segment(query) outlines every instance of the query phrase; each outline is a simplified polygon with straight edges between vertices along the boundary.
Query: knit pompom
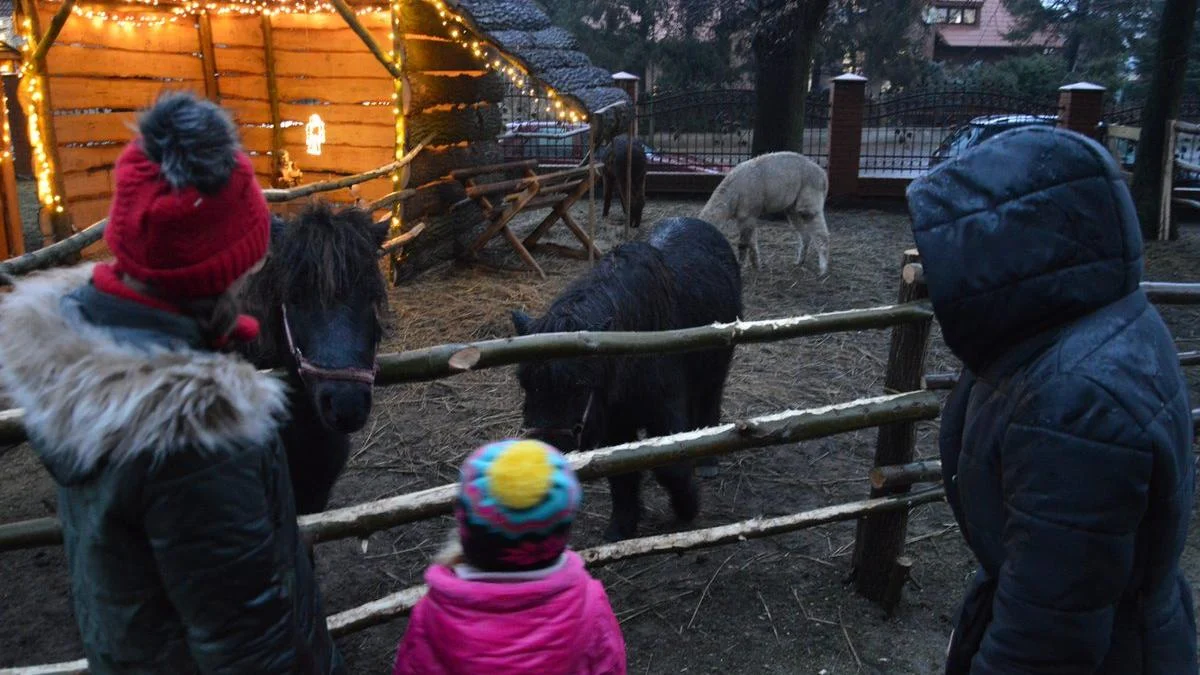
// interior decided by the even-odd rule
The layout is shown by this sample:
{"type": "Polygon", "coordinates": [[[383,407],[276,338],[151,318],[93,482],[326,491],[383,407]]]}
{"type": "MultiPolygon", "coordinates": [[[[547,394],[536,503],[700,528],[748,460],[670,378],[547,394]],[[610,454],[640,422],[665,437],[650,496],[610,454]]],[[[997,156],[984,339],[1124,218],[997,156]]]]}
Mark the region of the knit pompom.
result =
{"type": "Polygon", "coordinates": [[[235,125],[227,113],[213,102],[199,98],[190,92],[170,92],[161,96],[152,107],[142,115],[139,124],[143,150],[152,161],[159,165],[163,178],[173,187],[177,189],[193,186],[205,194],[214,194],[226,184],[236,165],[236,154],[240,146],[235,125]]]}
{"type": "Polygon", "coordinates": [[[492,463],[487,470],[492,494],[499,503],[509,508],[521,510],[530,508],[540,503],[545,497],[551,485],[554,469],[543,445],[534,441],[517,441],[507,448],[492,463]]]}

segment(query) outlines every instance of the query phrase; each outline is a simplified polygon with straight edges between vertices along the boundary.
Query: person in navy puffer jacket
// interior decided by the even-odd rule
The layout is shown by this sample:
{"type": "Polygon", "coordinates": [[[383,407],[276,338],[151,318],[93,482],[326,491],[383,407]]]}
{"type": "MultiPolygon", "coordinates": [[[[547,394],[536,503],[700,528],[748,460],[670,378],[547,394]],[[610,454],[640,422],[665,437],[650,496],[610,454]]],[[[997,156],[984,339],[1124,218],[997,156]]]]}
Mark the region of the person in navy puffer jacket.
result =
{"type": "Polygon", "coordinates": [[[1025,128],[1003,133],[915,182],[907,192],[914,231],[932,304],[947,345],[964,363],[960,380],[943,411],[940,443],[947,496],[966,541],[979,561],[951,637],[946,672],[951,675],[1016,675],[1029,674],[1184,675],[1197,672],[1197,646],[1192,591],[1178,568],[1193,504],[1192,424],[1188,392],[1170,332],[1141,289],[1144,250],[1132,200],[1118,168],[1103,147],[1082,135],[1055,128],[1025,128]]]}

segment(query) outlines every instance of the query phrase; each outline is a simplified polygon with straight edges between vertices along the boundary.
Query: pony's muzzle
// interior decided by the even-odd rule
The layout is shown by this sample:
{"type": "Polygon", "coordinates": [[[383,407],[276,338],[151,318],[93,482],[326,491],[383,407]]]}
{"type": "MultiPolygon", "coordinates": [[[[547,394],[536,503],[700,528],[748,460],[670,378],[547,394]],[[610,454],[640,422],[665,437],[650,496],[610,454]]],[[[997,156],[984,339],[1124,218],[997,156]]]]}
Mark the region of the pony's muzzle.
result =
{"type": "Polygon", "coordinates": [[[373,389],[371,385],[359,382],[333,380],[335,381],[319,381],[313,384],[311,391],[318,413],[324,426],[339,433],[353,433],[361,429],[367,421],[372,405],[373,389]]]}

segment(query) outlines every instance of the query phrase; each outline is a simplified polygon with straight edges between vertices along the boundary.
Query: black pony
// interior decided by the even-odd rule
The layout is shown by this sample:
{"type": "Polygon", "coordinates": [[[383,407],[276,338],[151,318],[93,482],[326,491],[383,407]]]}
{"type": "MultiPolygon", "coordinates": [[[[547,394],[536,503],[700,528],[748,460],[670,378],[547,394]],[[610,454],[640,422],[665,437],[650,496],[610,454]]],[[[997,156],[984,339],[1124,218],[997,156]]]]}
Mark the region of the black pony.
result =
{"type": "Polygon", "coordinates": [[[290,421],[281,432],[287,453],[298,513],[305,514],[325,510],[331,490],[348,458],[349,436],[363,427],[371,410],[377,348],[382,334],[380,315],[386,305],[386,284],[379,265],[379,249],[387,235],[387,222],[375,224],[367,211],[352,207],[334,211],[328,204],[317,202],[306,207],[294,220],[273,217],[270,252],[263,269],[250,278],[239,296],[246,311],[262,320],[260,338],[243,351],[258,368],[286,368],[291,392],[289,400],[290,421]]]}
{"type": "MultiPolygon", "coordinates": [[[[642,429],[650,436],[662,436],[719,424],[723,388],[734,348],[729,347],[681,354],[560,359],[521,364],[517,375],[525,395],[523,414],[528,434],[568,452],[634,441],[642,429]]],[[[692,218],[672,218],[658,223],[647,242],[624,243],[600,259],[594,268],[567,288],[537,321],[515,310],[512,318],[518,334],[581,331],[658,331],[735,321],[742,313],[740,270],[735,255],[725,236],[709,223],[692,218]]],[[[609,477],[613,511],[606,537],[613,541],[635,536],[640,514],[640,472],[609,477]]],[[[675,516],[685,522],[693,519],[699,511],[698,492],[693,481],[691,461],[655,468],[656,480],[667,490],[675,516]]]]}

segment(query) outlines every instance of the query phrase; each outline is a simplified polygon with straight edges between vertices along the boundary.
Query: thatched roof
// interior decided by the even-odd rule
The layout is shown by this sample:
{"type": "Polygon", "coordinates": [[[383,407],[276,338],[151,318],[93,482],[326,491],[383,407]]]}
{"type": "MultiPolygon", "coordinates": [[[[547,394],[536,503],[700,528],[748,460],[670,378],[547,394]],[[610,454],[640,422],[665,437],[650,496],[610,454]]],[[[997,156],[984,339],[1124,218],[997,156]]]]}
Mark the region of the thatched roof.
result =
{"type": "Polygon", "coordinates": [[[457,7],[470,15],[477,26],[504,51],[522,61],[536,77],[555,89],[576,99],[591,113],[608,109],[605,119],[607,125],[622,123],[630,113],[630,100],[623,90],[614,86],[609,72],[595,66],[585,54],[578,50],[578,42],[570,32],[553,24],[545,12],[532,0],[458,0],[457,7]],[[611,108],[620,102],[626,105],[611,108]]]}

